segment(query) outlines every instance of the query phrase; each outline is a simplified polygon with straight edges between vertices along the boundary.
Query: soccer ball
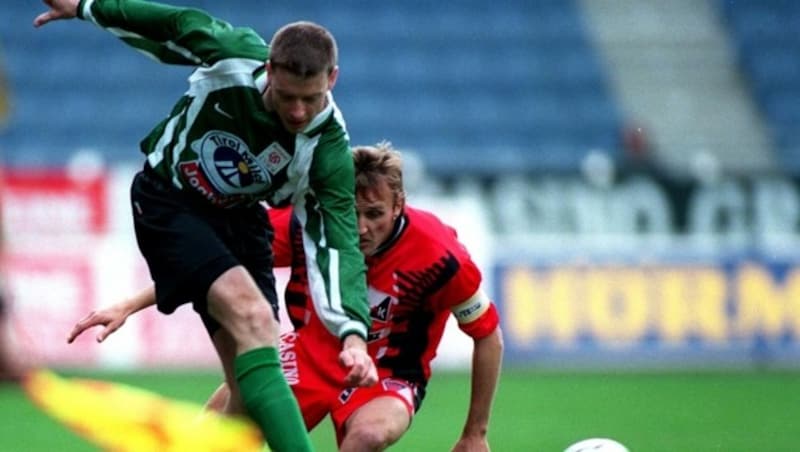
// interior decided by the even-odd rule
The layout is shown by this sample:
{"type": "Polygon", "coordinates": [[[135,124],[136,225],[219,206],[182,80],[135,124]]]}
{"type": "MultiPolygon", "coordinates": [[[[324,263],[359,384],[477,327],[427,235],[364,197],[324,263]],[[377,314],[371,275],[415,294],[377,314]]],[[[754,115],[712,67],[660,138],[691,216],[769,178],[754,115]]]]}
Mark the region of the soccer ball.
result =
{"type": "Polygon", "coordinates": [[[564,452],[629,452],[625,446],[615,440],[604,438],[593,438],[582,440],[569,446],[564,452]]]}

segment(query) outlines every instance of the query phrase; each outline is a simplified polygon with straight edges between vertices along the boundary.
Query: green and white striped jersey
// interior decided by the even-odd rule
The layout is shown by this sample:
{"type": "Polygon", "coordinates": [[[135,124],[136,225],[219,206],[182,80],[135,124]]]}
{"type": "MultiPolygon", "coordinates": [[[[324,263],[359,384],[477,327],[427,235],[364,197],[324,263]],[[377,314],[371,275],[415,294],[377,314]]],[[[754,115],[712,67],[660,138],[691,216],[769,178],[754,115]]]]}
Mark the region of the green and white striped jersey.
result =
{"type": "Polygon", "coordinates": [[[117,36],[130,46],[163,63],[196,66],[189,78],[189,87],[169,113],[142,141],[140,147],[152,169],[181,190],[201,196],[213,205],[222,208],[251,204],[264,200],[273,205],[293,204],[303,223],[311,287],[319,314],[330,331],[340,337],[355,332],[365,337],[369,318],[366,296],[365,265],[358,244],[354,195],[354,168],[344,121],[329,91],[327,107],[300,133],[290,133],[283,126],[276,114],[265,109],[261,94],[268,84],[264,66],[269,54],[269,45],[250,28],[237,28],[198,9],[177,7],[141,0],[82,0],[78,7],[78,17],[92,22],[117,36]]]}

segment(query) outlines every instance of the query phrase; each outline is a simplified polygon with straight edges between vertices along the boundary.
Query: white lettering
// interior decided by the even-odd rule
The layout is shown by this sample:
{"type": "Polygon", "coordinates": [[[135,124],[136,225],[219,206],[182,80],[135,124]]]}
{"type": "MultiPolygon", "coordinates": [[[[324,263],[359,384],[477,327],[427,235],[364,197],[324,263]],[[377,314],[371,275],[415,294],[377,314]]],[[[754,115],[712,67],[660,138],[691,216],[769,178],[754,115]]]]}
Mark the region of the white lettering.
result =
{"type": "Polygon", "coordinates": [[[300,383],[300,378],[297,360],[297,354],[294,350],[296,343],[297,335],[294,333],[288,333],[281,336],[279,348],[279,354],[282,370],[287,383],[291,386],[300,383]]]}

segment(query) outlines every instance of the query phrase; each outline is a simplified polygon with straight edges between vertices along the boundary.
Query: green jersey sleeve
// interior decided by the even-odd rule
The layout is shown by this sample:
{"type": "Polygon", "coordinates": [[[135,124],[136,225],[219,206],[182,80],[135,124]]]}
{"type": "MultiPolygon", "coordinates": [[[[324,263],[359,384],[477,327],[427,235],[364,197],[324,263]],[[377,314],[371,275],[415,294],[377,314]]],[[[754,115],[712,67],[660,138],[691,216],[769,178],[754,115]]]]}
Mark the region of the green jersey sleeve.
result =
{"type": "Polygon", "coordinates": [[[354,194],[355,180],[353,162],[348,142],[342,130],[342,135],[336,134],[324,136],[317,145],[317,150],[309,175],[310,195],[295,203],[295,213],[303,227],[303,231],[310,291],[316,312],[329,331],[341,338],[351,334],[358,334],[365,340],[370,321],[366,284],[366,268],[364,257],[359,248],[354,194]]]}
{"type": "Polygon", "coordinates": [[[91,22],[114,34],[127,44],[163,63],[199,66],[209,66],[222,59],[234,57],[254,59],[265,61],[268,54],[268,47],[262,38],[250,28],[235,28],[225,21],[213,17],[198,9],[172,6],[143,0],[81,0],[78,9],[78,17],[91,22]]]}

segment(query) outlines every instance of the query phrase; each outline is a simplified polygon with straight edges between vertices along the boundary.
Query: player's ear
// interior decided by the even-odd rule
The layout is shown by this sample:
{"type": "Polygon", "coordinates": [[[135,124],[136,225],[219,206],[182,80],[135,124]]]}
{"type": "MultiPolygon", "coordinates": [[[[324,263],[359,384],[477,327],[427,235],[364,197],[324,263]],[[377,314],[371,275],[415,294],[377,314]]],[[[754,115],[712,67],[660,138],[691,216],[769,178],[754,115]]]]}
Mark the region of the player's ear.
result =
{"type": "Polygon", "coordinates": [[[394,207],[393,208],[393,218],[398,218],[402,213],[404,209],[405,205],[405,193],[401,193],[397,195],[394,207]]]}
{"type": "Polygon", "coordinates": [[[332,69],[328,76],[328,90],[332,90],[335,85],[338,78],[339,69],[338,65],[337,65],[332,68],[332,69]]]}

